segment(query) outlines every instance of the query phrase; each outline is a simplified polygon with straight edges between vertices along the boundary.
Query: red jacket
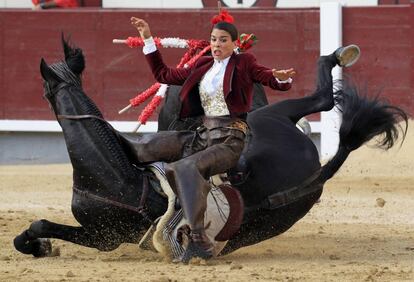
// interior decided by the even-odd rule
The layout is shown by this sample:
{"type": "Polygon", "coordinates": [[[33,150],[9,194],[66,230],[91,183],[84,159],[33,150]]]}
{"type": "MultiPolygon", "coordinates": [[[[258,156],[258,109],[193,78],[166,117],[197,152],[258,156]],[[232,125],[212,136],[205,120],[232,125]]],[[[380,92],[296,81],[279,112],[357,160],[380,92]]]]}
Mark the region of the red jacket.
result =
{"type": "MultiPolygon", "coordinates": [[[[248,53],[237,54],[233,53],[226,68],[224,77],[223,88],[225,100],[231,116],[234,117],[240,116],[248,112],[251,106],[253,95],[253,84],[257,82],[278,90],[285,91],[291,88],[291,83],[278,83],[272,73],[271,69],[265,67],[257,64],[255,57],[248,53]]],[[[182,105],[180,115],[181,118],[203,115],[204,113],[201,103],[199,93],[199,83],[206,72],[210,69],[214,62],[214,58],[210,56],[202,57],[191,67],[186,69],[182,68],[170,68],[164,64],[160,51],[156,51],[146,55],[147,60],[155,78],[158,82],[173,85],[183,85],[180,94],[182,105]]]]}

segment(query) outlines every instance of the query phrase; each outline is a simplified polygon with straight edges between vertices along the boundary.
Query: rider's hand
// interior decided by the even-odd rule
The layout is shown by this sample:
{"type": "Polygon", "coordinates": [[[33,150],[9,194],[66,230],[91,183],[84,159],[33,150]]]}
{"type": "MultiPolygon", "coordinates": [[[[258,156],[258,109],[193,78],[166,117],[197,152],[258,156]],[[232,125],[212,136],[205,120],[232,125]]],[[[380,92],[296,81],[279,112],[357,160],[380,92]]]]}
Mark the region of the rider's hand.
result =
{"type": "Polygon", "coordinates": [[[280,70],[272,69],[273,76],[279,80],[282,81],[286,80],[292,77],[296,74],[296,71],[292,68],[285,70],[280,70]]]}
{"type": "Polygon", "coordinates": [[[131,17],[131,23],[138,31],[139,32],[142,39],[146,39],[151,37],[151,34],[149,26],[147,22],[142,19],[134,17],[131,17]]]}

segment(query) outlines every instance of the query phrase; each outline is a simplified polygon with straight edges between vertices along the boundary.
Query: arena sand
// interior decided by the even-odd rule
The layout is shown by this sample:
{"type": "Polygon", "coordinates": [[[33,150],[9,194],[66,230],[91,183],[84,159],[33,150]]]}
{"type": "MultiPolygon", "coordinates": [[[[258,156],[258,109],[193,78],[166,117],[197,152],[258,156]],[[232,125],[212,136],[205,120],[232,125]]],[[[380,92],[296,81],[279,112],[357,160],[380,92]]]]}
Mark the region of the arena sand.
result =
{"type": "Polygon", "coordinates": [[[385,153],[365,146],[353,153],[337,175],[326,184],[321,200],[306,216],[287,232],[277,237],[208,262],[201,261],[187,265],[166,263],[159,255],[146,251],[141,251],[134,245],[125,244],[113,252],[101,252],[58,240],[52,241],[57,256],[37,259],[17,252],[12,245],[13,238],[29,226],[32,221],[43,218],[66,224],[76,224],[70,212],[71,190],[71,167],[66,165],[14,166],[0,166],[0,281],[336,281],[414,281],[414,126],[411,121],[408,137],[402,147],[385,153]]]}

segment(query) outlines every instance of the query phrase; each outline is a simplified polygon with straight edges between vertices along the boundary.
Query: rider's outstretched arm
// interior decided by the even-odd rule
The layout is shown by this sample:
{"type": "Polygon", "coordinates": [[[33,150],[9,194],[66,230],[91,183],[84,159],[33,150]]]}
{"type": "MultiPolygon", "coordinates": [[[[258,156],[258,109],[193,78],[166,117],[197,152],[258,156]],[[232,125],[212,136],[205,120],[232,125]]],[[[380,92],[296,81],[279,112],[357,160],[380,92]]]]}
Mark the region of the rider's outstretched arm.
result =
{"type": "Polygon", "coordinates": [[[256,58],[252,55],[248,53],[244,53],[243,55],[248,57],[249,62],[249,71],[253,81],[272,88],[278,90],[285,91],[290,89],[292,85],[292,78],[296,73],[294,69],[292,68],[285,70],[281,70],[271,69],[261,65],[257,63],[256,58]]]}
{"type": "Polygon", "coordinates": [[[163,60],[160,52],[158,51],[152,36],[150,30],[148,23],[142,19],[134,17],[131,18],[131,23],[138,31],[141,37],[144,41],[144,46],[143,51],[153,74],[156,80],[161,83],[176,85],[182,85],[185,81],[191,72],[192,68],[171,68],[166,65],[163,60]]]}

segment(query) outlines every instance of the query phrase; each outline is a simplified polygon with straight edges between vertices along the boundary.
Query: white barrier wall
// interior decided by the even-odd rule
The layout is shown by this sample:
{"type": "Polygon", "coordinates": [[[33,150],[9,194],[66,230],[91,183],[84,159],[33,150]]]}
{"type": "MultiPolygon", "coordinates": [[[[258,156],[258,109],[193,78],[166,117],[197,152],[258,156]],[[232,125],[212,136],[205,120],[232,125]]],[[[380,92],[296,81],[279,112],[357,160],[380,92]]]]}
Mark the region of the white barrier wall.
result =
{"type": "MultiPolygon", "coordinates": [[[[47,120],[0,120],[0,132],[46,132],[51,133],[62,132],[61,128],[57,121],[47,120]]],[[[132,133],[137,125],[137,121],[109,121],[110,124],[117,130],[121,132],[128,133],[132,133]]],[[[146,124],[141,126],[139,130],[140,133],[144,133],[155,132],[158,130],[158,122],[147,122],[146,124]]]]}
{"type": "Polygon", "coordinates": [[[152,1],[144,0],[102,0],[102,8],[203,8],[202,0],[150,0],[152,1]]]}
{"type": "Polygon", "coordinates": [[[0,8],[32,8],[33,6],[32,1],[30,0],[0,0],[0,8]]]}
{"type": "MultiPolygon", "coordinates": [[[[323,2],[320,8],[320,55],[328,55],[342,45],[342,5],[337,1],[323,2]]],[[[339,130],[341,119],[339,114],[334,107],[334,109],[328,112],[321,112],[321,159],[325,160],[330,158],[337,152],[339,141],[339,130]]],[[[332,71],[333,80],[342,79],[342,69],[337,66],[332,71]]]]}
{"type": "Polygon", "coordinates": [[[342,5],[343,6],[377,6],[378,4],[378,0],[339,0],[335,1],[329,0],[278,0],[276,6],[280,8],[303,8],[318,7],[325,2],[336,2],[342,5]]]}

